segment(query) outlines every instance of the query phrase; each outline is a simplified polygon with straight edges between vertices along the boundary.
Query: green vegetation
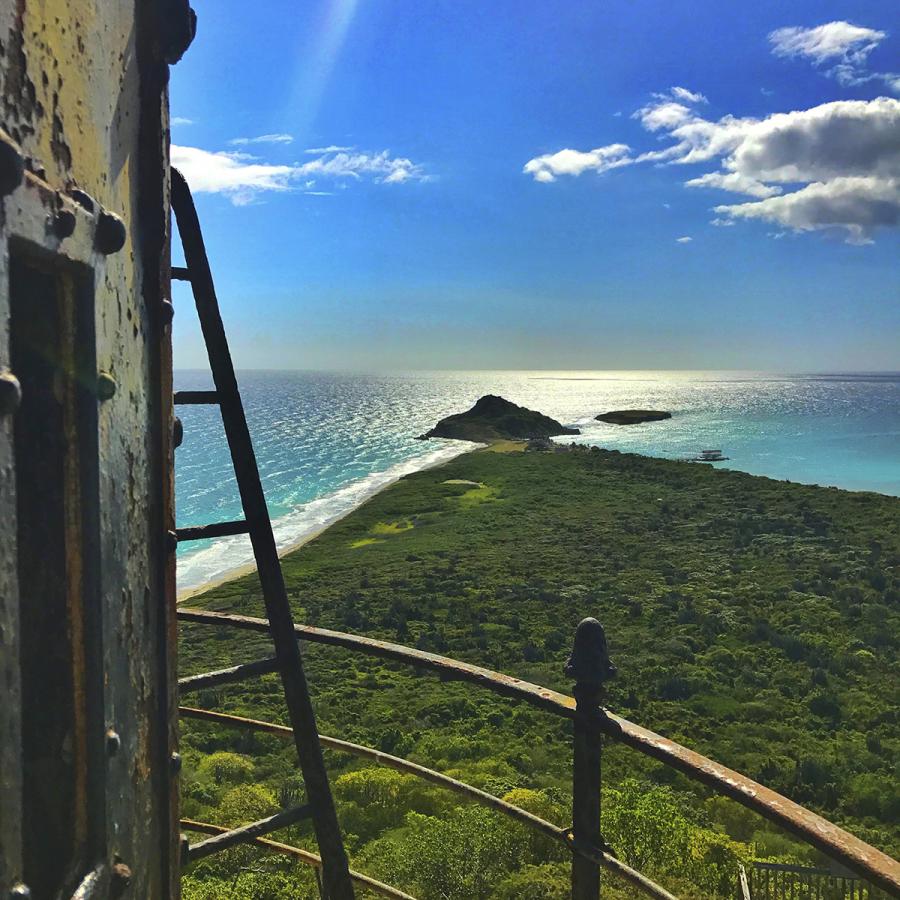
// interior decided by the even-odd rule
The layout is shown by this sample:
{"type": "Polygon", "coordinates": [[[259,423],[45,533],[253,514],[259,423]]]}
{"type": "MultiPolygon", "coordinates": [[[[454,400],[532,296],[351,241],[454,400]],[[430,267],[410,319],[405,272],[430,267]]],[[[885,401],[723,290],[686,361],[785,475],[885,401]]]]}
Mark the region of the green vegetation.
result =
{"type": "MultiPolygon", "coordinates": [[[[739,473],[596,450],[577,449],[567,453],[477,452],[401,480],[283,562],[297,621],[384,638],[481,664],[569,693],[562,670],[577,622],[588,614],[603,620],[619,675],[609,688],[609,708],[731,766],[821,813],[894,856],[900,848],[900,792],[891,770],[900,755],[896,695],[900,622],[900,500],[779,482],[739,473]]],[[[443,771],[564,825],[570,817],[571,734],[566,722],[469,685],[443,684],[431,675],[332,648],[310,645],[303,650],[322,732],[375,747],[443,771]]],[[[419,780],[327,750],[326,754],[353,867],[426,898],[563,898],[569,884],[566,853],[515,823],[419,780]]],[[[603,834],[619,855],[685,898],[732,897],[737,860],[753,858],[815,863],[815,854],[745,810],[627,748],[608,743],[604,751],[603,834]]],[[[303,790],[289,740],[185,720],[183,727],[183,815],[227,825],[251,820],[302,800],[303,790]]],[[[185,877],[185,900],[226,896],[245,898],[316,896],[312,877],[300,864],[250,847],[198,863],[185,877]]],[[[271,655],[266,637],[201,626],[184,626],[180,653],[184,675],[271,655]]],[[[187,698],[192,704],[284,723],[285,715],[277,679],[269,677],[187,698]]],[[[257,580],[251,575],[216,588],[191,605],[262,615],[257,580]]],[[[288,828],[276,838],[314,850],[309,826],[288,828]]],[[[634,896],[611,883],[610,898],[634,896]]]]}

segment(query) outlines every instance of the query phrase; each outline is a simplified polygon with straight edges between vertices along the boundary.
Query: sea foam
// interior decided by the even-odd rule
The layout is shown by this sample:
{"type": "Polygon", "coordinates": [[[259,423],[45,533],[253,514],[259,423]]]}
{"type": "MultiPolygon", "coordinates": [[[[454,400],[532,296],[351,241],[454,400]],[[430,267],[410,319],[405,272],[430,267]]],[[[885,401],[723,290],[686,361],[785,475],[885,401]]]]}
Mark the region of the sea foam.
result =
{"type": "MultiPolygon", "coordinates": [[[[446,440],[435,449],[352,482],[331,493],[299,505],[292,511],[273,520],[272,525],[277,547],[280,554],[287,552],[334,523],[362,504],[377,492],[407,475],[444,463],[480,445],[469,442],[446,440]]],[[[177,572],[178,593],[192,592],[200,586],[221,581],[255,564],[249,537],[244,535],[215,539],[209,546],[179,558],[177,572]]]]}

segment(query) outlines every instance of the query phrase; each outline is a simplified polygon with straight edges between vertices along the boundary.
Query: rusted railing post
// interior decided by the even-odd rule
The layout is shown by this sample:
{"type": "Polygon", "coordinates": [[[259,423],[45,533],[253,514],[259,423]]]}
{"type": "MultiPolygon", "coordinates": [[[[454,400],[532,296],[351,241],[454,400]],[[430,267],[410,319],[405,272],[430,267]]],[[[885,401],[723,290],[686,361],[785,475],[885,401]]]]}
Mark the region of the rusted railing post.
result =
{"type": "MultiPolygon", "coordinates": [[[[565,675],[575,678],[574,694],[577,706],[574,727],[572,830],[574,843],[589,846],[600,846],[601,778],[601,736],[603,716],[600,705],[604,682],[614,677],[616,670],[610,663],[605,635],[602,625],[595,618],[586,618],[577,626],[573,650],[564,668],[565,675]]],[[[572,860],[571,884],[573,900],[597,900],[600,889],[600,867],[594,862],[575,853],[572,860]]]]}

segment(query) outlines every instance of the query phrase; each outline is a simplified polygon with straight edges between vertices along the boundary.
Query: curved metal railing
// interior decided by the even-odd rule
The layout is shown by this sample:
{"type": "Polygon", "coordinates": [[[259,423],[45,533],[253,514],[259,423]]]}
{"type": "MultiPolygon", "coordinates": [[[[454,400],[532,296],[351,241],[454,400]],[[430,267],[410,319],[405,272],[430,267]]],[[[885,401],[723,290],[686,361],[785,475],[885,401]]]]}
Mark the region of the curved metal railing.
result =
{"type": "MultiPolygon", "coordinates": [[[[681,745],[599,707],[600,683],[614,671],[605,657],[605,647],[587,646],[595,620],[584,620],[576,636],[575,652],[567,669],[577,680],[574,697],[469,663],[388,642],[306,625],[293,626],[298,639],[342,648],[432,671],[443,679],[467,682],[573,721],[576,729],[572,829],[560,829],[491,795],[404,760],[334,738],[321,737],[322,745],[364,756],[460,792],[565,842],[573,853],[573,897],[596,896],[589,870],[603,864],[649,896],[673,899],[668,892],[617,860],[606,848],[596,846],[599,830],[599,777],[600,734],[608,736],[674,768],[743,805],[794,834],[893,896],[900,896],[900,863],[825,819],[747,777],[681,745]]],[[[203,610],[180,608],[177,615],[182,621],[269,633],[269,624],[266,619],[203,610]]],[[[271,663],[265,660],[182,680],[185,688],[233,683],[267,670],[271,663]]],[[[184,707],[182,715],[280,734],[282,726],[184,707]]]]}

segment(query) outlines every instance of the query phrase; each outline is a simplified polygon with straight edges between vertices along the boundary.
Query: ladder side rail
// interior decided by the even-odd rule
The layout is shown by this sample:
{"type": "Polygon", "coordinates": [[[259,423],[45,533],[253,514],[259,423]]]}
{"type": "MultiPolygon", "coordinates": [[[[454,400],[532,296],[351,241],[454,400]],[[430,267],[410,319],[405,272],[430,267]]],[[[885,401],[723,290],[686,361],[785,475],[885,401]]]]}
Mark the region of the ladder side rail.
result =
{"type": "Polygon", "coordinates": [[[323,863],[324,886],[328,900],[352,900],[354,894],[349,867],[317,732],[314,713],[294,631],[294,626],[270,520],[224,328],[218,306],[214,284],[193,199],[186,181],[176,169],[171,170],[171,201],[191,278],[191,285],[209,358],[225,430],[259,575],[268,619],[308,799],[313,810],[313,824],[323,863]]]}

